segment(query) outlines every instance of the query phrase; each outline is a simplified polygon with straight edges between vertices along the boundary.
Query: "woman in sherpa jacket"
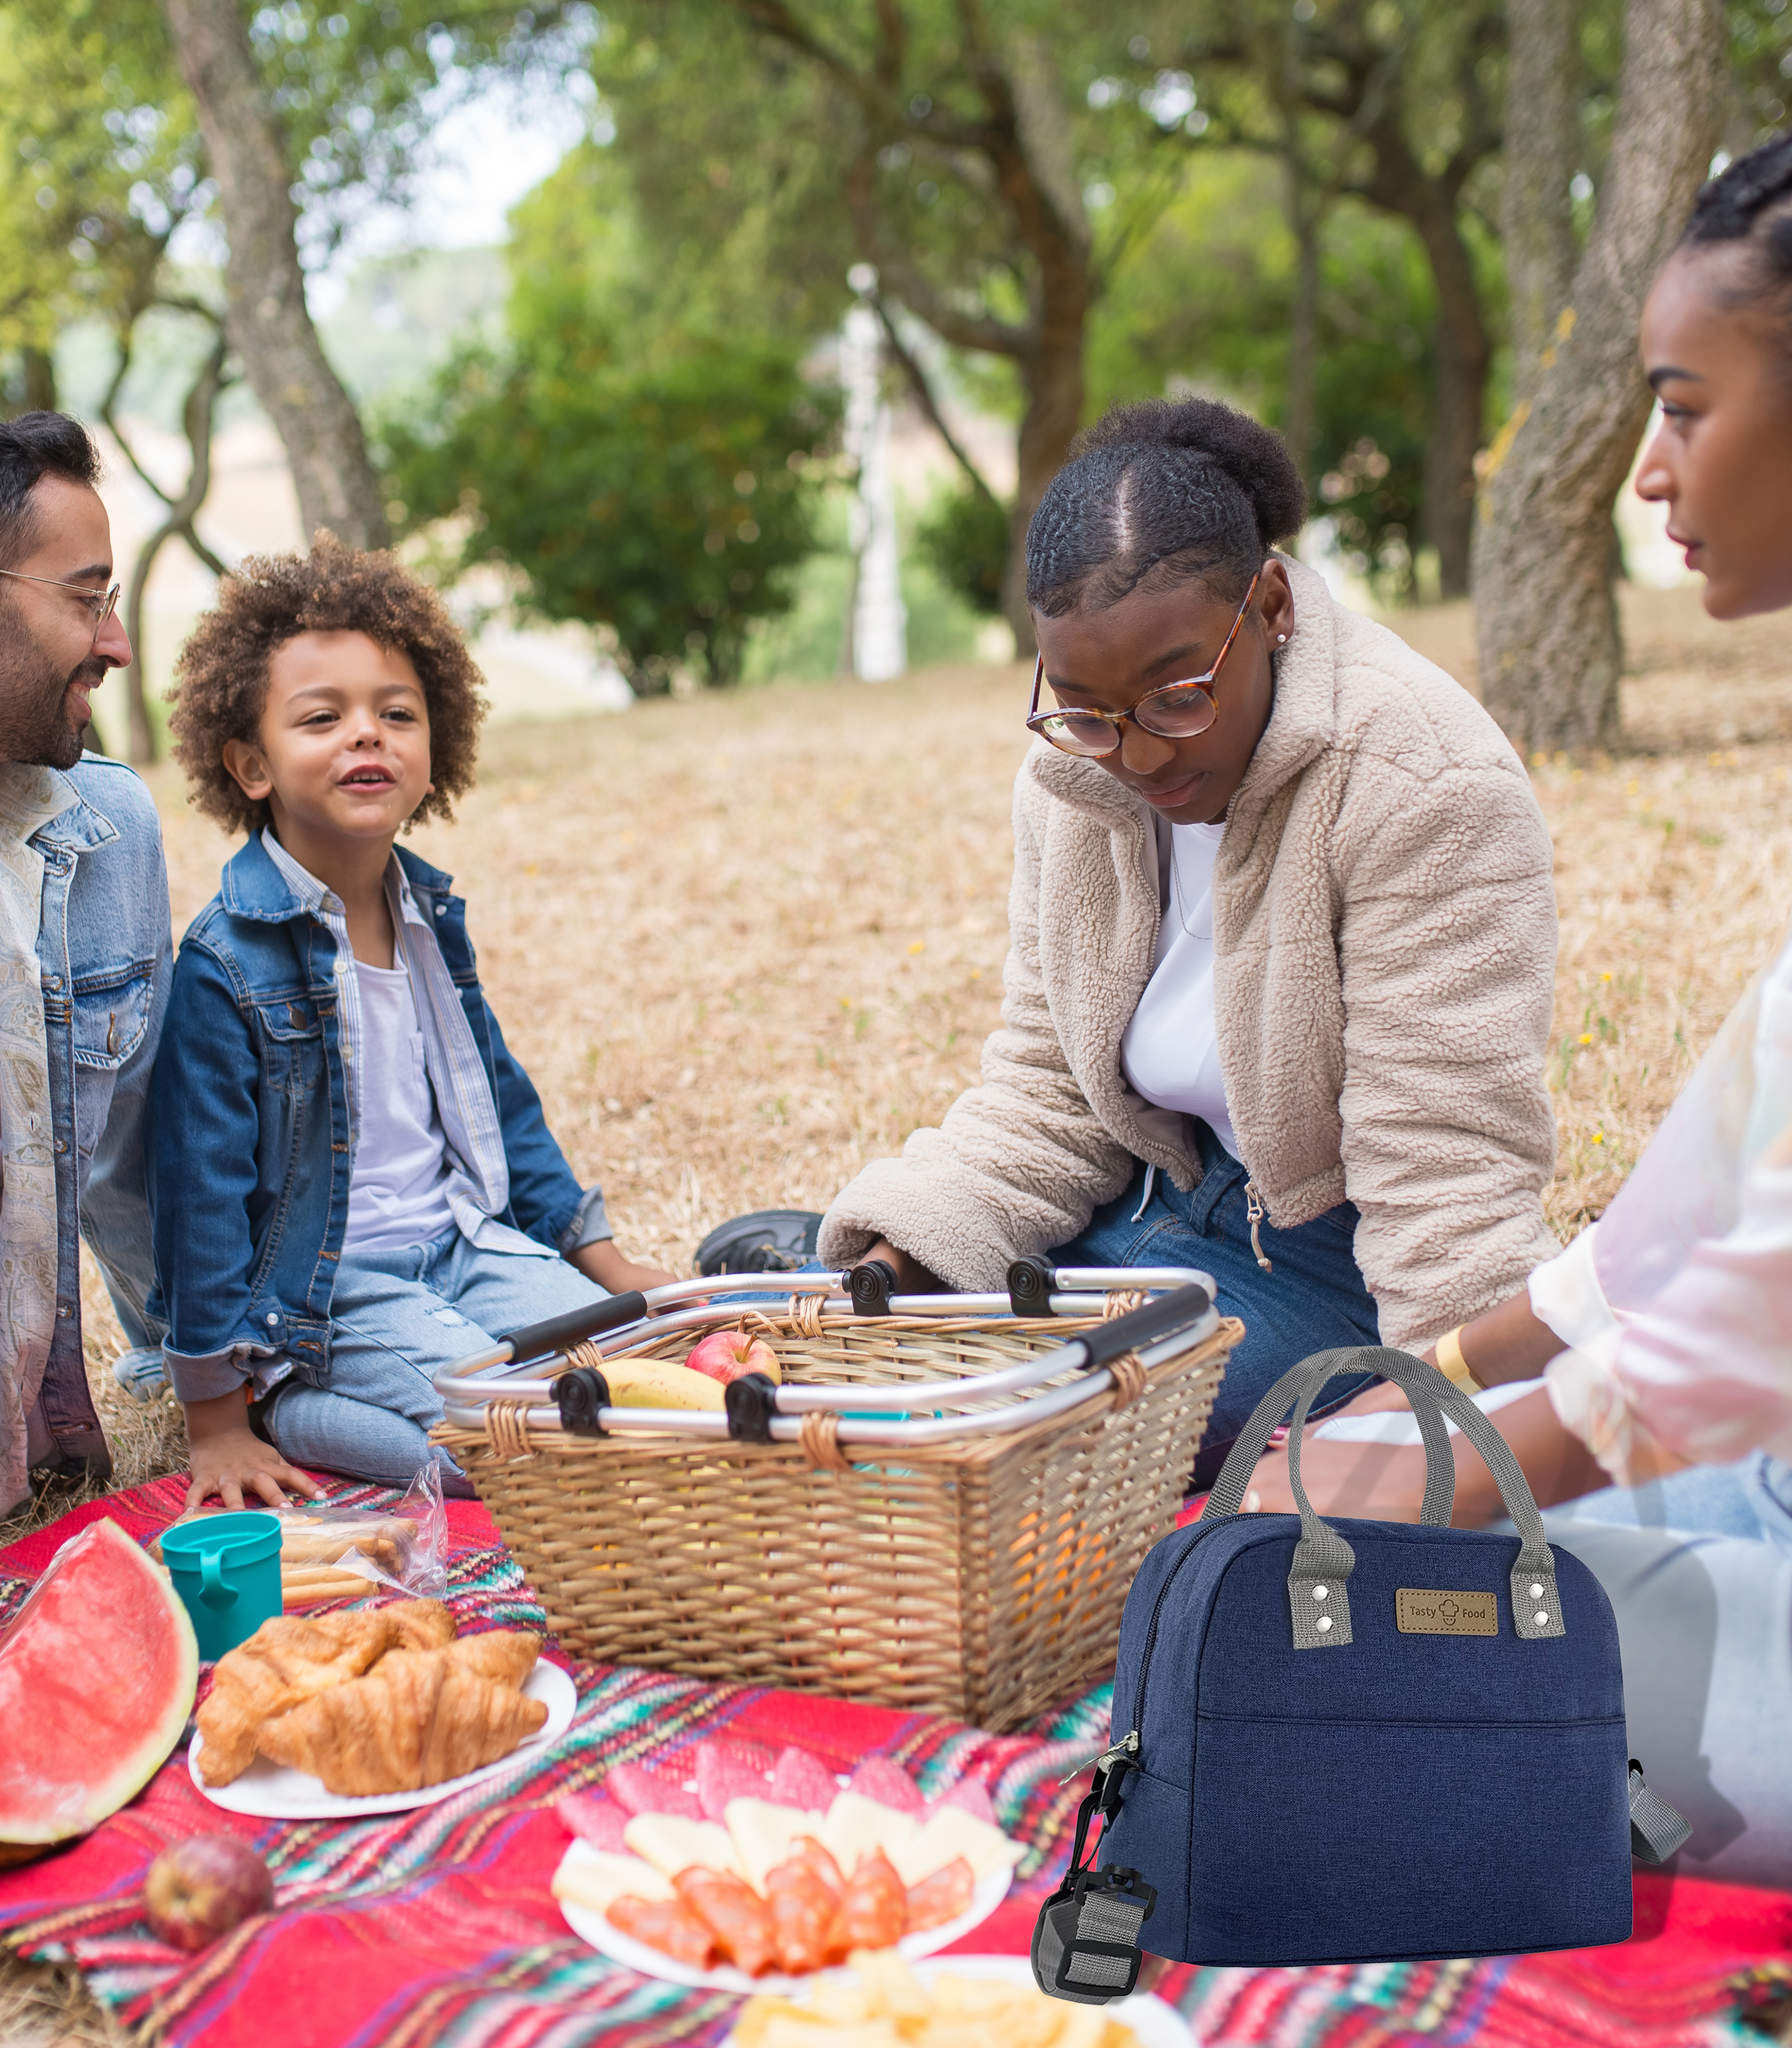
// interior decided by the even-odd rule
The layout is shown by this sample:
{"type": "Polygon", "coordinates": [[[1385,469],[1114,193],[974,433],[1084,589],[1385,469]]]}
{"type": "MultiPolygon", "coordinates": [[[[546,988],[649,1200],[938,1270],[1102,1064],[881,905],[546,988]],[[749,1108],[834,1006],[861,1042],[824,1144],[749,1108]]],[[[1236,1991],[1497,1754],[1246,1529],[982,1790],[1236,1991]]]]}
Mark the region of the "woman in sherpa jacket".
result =
{"type": "Polygon", "coordinates": [[[1194,399],[1119,408],[1084,436],[1039,504],[1028,533],[1028,595],[1041,651],[1030,725],[1038,737],[1018,775],[1003,1022],[983,1049],[982,1084],[843,1189],[824,1219],[818,1249],[828,1265],[884,1257],[906,1288],[997,1289],[1015,1256],[1045,1252],[1061,1265],[1186,1265],[1206,1269],[1248,1333],[1226,1375],[1201,1460],[1208,1470],[1277,1372],[1319,1348],[1379,1340],[1416,1348],[1511,1292],[1555,1246],[1541,1208],[1555,1134],[1543,1073],[1557,939],[1550,843],[1522,765],[1468,693],[1387,629],[1341,608],[1319,576],[1271,548],[1301,524],[1304,489],[1280,438],[1221,404],[1194,399]]]}

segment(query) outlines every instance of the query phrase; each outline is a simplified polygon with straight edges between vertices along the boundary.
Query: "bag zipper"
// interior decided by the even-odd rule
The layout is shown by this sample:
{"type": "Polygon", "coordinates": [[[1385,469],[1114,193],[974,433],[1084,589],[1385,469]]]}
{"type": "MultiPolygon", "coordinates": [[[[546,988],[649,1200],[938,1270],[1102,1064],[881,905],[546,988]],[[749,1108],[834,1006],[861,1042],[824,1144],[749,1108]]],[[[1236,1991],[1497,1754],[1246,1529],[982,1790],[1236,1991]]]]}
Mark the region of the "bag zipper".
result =
{"type": "Polygon", "coordinates": [[[1167,1573],[1154,1602],[1140,1662],[1139,1674],[1134,1694],[1132,1718],[1135,1731],[1127,1740],[1136,1744],[1142,1723],[1145,1693],[1158,1635],[1162,1610],[1175,1579],[1192,1554],[1201,1529],[1197,1522],[1190,1530],[1190,1539],[1184,1552],[1167,1573]]]}
{"type": "Polygon", "coordinates": [[[1093,1767],[1098,1773],[1105,1770],[1119,1759],[1137,1759],[1140,1740],[1138,1732],[1135,1728],[1122,1740],[1096,1756],[1080,1762],[1067,1776],[1059,1781],[1059,1790],[1069,1785],[1084,1771],[1093,1767]]]}
{"type": "Polygon", "coordinates": [[[1201,1531],[1200,1522],[1190,1526],[1186,1548],[1166,1574],[1152,1605],[1133,1699],[1132,1728],[1122,1740],[1095,1757],[1080,1762],[1060,1783],[1060,1789],[1092,1765],[1099,1772],[1123,1759],[1128,1768],[1138,1768],[1146,1687],[1158,1635],[1162,1610],[1176,1577],[1190,1557],[1201,1531]]]}

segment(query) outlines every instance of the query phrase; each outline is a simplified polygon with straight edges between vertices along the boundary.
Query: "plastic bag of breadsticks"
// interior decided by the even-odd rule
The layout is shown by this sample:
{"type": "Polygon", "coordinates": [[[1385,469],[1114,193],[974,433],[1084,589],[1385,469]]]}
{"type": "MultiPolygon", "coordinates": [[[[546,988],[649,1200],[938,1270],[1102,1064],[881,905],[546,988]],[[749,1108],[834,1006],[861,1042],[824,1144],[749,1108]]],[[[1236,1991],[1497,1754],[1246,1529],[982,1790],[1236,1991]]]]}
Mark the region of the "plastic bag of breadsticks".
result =
{"type": "Polygon", "coordinates": [[[448,1532],[439,1468],[432,1460],[421,1470],[397,1505],[375,1508],[341,1505],[328,1500],[289,1502],[281,1508],[249,1511],[267,1512],[281,1523],[283,1606],[289,1612],[328,1602],[392,1592],[417,1598],[440,1598],[447,1586],[448,1532]]]}
{"type": "Polygon", "coordinates": [[[339,1507],[328,1502],[293,1502],[276,1511],[282,1526],[281,1561],[284,1604],[287,1609],[355,1596],[354,1579],[368,1582],[367,1587],[421,1598],[440,1598],[447,1586],[448,1530],[438,1465],[426,1462],[396,1507],[377,1508],[339,1507]]]}

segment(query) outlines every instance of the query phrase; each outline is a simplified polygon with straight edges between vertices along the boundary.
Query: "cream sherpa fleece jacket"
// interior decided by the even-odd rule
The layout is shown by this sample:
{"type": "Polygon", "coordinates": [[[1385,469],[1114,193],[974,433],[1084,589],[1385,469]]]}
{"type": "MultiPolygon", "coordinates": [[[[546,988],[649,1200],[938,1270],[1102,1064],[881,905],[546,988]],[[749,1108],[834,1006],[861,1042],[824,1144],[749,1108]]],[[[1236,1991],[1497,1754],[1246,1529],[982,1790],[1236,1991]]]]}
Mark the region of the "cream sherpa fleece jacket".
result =
{"type": "MultiPolygon", "coordinates": [[[[1228,817],[1214,871],[1216,1032],[1229,1114],[1271,1224],[1291,1228],[1349,1198],[1361,1212],[1354,1247],[1388,1343],[1416,1348],[1512,1293],[1557,1246],[1543,1218],[1541,1195],[1553,1166],[1554,1119],[1543,1077],[1557,937],[1550,840],[1524,770],[1506,739],[1468,693],[1390,630],[1340,607],[1317,575],[1289,561],[1296,620],[1278,664],[1273,712],[1228,817]]],[[[1145,1103],[1121,1074],[1119,1043],[1152,971],[1161,904],[1156,822],[1146,805],[1098,766],[1039,743],[1026,756],[1014,787],[1015,858],[1002,1026],[983,1047],[981,1084],[842,1190],[823,1223],[820,1257],[841,1266],[885,1236],[959,1289],[999,1290],[1010,1261],[1068,1243],[1129,1182],[1135,1158],[1154,1163],[1186,1190],[1201,1177],[1191,1119],[1145,1103]]]]}

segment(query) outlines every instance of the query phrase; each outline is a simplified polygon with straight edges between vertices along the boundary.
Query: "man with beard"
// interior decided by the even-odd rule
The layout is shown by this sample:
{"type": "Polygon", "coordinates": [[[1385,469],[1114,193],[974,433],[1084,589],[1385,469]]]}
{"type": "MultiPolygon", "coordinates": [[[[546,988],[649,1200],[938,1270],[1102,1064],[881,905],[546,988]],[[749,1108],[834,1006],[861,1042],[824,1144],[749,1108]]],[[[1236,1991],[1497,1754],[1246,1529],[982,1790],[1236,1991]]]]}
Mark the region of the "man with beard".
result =
{"type": "Polygon", "coordinates": [[[83,1235],[99,1260],[128,1340],[142,1348],[159,1339],[143,1313],[153,1278],[142,1146],[143,1105],[172,972],[169,912],[158,820],[149,795],[130,769],[83,751],[92,690],[132,655],[117,612],[108,518],[97,493],[98,452],[78,422],[38,411],[0,425],[0,1519],[29,1499],[32,1473],[107,1477],[111,1458],[87,1388],[82,1340],[78,1239],[83,1235]]]}

